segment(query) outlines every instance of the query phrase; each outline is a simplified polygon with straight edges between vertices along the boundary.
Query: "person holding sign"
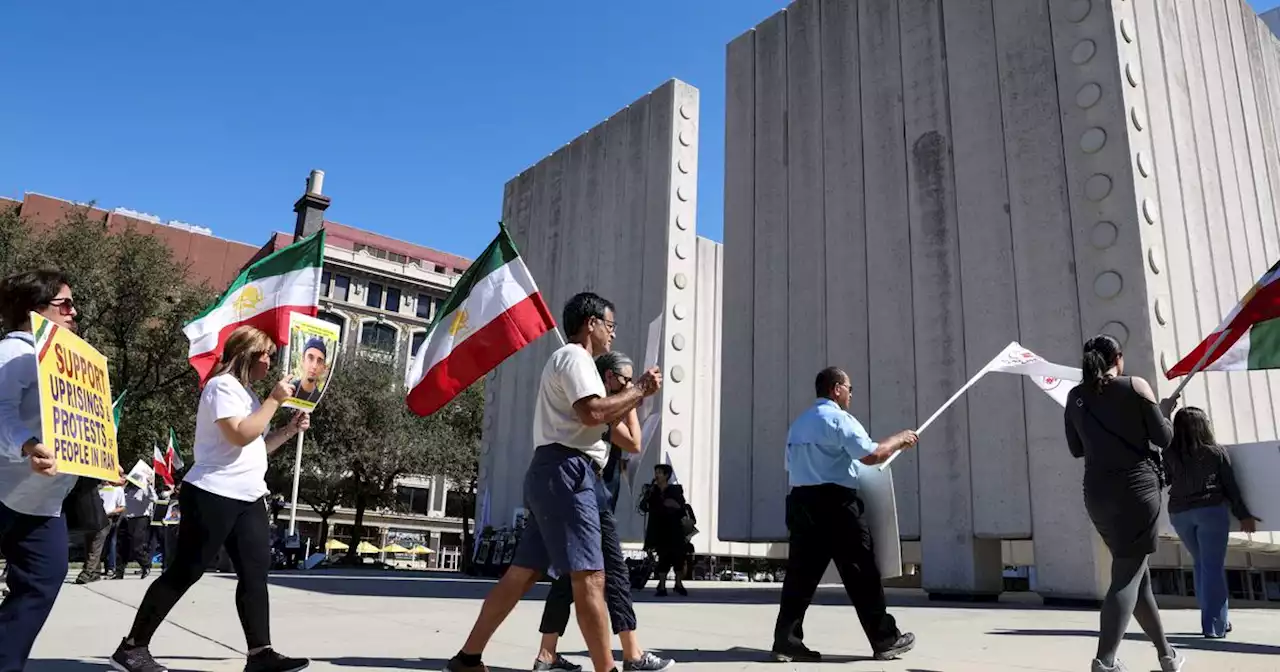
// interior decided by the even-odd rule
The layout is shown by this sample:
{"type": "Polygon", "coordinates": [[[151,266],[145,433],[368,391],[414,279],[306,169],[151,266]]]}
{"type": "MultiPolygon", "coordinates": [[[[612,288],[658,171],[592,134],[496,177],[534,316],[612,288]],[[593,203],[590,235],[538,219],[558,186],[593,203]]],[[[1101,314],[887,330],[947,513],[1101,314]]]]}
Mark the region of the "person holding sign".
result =
{"type": "Polygon", "coordinates": [[[59,473],[53,451],[43,443],[37,357],[30,313],[36,313],[58,327],[74,332],[77,313],[68,277],[55,270],[37,270],[13,275],[0,282],[0,315],[6,335],[0,342],[0,551],[6,559],[8,595],[0,607],[0,670],[19,670],[24,668],[33,644],[52,609],[68,570],[68,529],[61,513],[62,503],[77,481],[77,476],[59,473]]]}
{"type": "Polygon", "coordinates": [[[270,538],[265,479],[268,455],[309,426],[309,415],[297,412],[287,426],[268,432],[269,423],[283,402],[295,393],[286,377],[274,387],[268,400],[260,402],[250,387],[269,374],[276,347],[269,335],[252,326],[241,326],[230,334],[219,362],[201,393],[197,412],[194,451],[195,459],[180,488],[179,503],[182,511],[174,559],[145,595],[130,632],[110,659],[112,666],[125,672],[166,672],[166,668],[155,661],[148,649],[150,640],[173,607],[200,578],[224,545],[238,572],[236,604],[247,645],[246,672],[289,672],[307,667],[310,661],[282,656],[271,647],[267,578],[270,567],[270,538]]]}
{"type": "Polygon", "coordinates": [[[1097,335],[1084,344],[1082,383],[1070,391],[1064,417],[1067,445],[1073,457],[1084,460],[1083,494],[1086,511],[1112,556],[1111,584],[1101,608],[1099,641],[1092,672],[1112,672],[1126,669],[1115,657],[1132,616],[1156,647],[1162,671],[1179,672],[1186,659],[1168,643],[1151,585],[1147,558],[1156,551],[1164,476],[1159,453],[1151,444],[1167,449],[1174,437],[1170,417],[1175,400],[1157,403],[1151,385],[1142,378],[1124,376],[1124,359],[1119,342],[1111,336],[1097,335]]]}
{"type": "Polygon", "coordinates": [[[821,662],[821,655],[803,645],[802,621],[824,571],[834,561],[877,660],[889,660],[907,652],[914,646],[915,635],[901,632],[887,609],[870,528],[863,516],[864,505],[858,494],[859,468],[882,463],[897,453],[916,444],[919,437],[907,430],[876,443],[847,410],[851,401],[850,381],[846,373],[833,366],[819,372],[814,382],[817,401],[794,421],[787,435],[786,464],[791,489],[786,500],[789,552],[772,652],[776,662],[821,662]]]}

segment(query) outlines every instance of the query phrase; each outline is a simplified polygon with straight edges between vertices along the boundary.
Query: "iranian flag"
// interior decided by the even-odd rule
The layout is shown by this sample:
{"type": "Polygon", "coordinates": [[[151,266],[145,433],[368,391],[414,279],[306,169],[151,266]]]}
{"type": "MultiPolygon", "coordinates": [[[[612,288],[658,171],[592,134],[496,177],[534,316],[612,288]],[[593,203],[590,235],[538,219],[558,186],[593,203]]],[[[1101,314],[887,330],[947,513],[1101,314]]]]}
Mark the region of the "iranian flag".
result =
{"type": "Polygon", "coordinates": [[[414,413],[425,416],[441,408],[467,387],[512,355],[555,327],[555,323],[535,283],[505,228],[501,228],[497,237],[463,275],[439,311],[406,376],[407,404],[414,413]]]}
{"type": "Polygon", "coordinates": [[[174,485],[177,472],[186,466],[177,451],[177,444],[175,432],[170,428],[168,444],[166,450],[163,454],[158,447],[153,448],[153,470],[157,475],[162,477],[166,484],[172,487],[174,485]]]}
{"type": "Polygon", "coordinates": [[[189,360],[204,382],[215,366],[231,333],[241,325],[251,325],[269,334],[280,347],[288,342],[289,314],[295,312],[316,316],[325,240],[325,232],[322,228],[319,232],[271,254],[247,267],[216,302],[183,329],[190,342],[189,360]]]}
{"type": "Polygon", "coordinates": [[[1280,262],[1276,263],[1256,283],[1213,332],[1208,335],[1194,350],[1168,370],[1166,375],[1170,379],[1191,374],[1198,370],[1219,371],[1242,371],[1280,368],[1280,281],[1280,262]]]}

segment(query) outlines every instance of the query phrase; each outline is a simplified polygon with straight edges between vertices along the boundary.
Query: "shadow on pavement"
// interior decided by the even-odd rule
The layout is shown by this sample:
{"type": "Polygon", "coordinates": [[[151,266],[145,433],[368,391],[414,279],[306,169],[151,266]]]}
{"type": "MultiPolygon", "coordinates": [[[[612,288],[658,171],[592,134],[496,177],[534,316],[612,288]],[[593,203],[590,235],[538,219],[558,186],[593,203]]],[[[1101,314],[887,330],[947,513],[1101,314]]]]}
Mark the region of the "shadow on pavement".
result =
{"type": "MultiPolygon", "coordinates": [[[[661,656],[674,659],[677,664],[714,663],[748,663],[771,662],[770,651],[743,647],[734,647],[726,650],[653,648],[653,651],[661,656]]],[[[869,656],[855,656],[823,654],[823,663],[847,663],[864,662],[874,660],[869,656]]],[[[587,651],[578,651],[574,652],[560,652],[566,655],[585,658],[589,656],[587,651]]],[[[616,658],[621,655],[621,651],[615,651],[616,658]]]]}
{"type": "MultiPolygon", "coordinates": [[[[1229,639],[1217,640],[1208,639],[1198,636],[1171,635],[1167,638],[1175,647],[1192,650],[1259,655],[1280,655],[1280,646],[1274,645],[1235,641],[1229,639]]],[[[995,635],[1032,636],[1049,637],[1081,637],[1095,639],[1100,635],[1097,630],[1046,629],[1018,629],[1016,630],[999,630],[988,633],[995,635]]],[[[1149,642],[1148,638],[1143,635],[1135,633],[1126,633],[1125,640],[1149,642]]]]}
{"type": "MultiPolygon", "coordinates": [[[[111,667],[106,658],[95,658],[86,660],[54,659],[30,659],[24,669],[24,672],[85,672],[89,670],[100,671],[111,667]]],[[[229,659],[223,658],[197,657],[187,656],[162,656],[161,659],[166,662],[188,660],[213,661],[224,661],[229,659]]],[[[183,672],[182,667],[170,667],[171,672],[183,672]]]]}
{"type": "MultiPolygon", "coordinates": [[[[340,657],[338,658],[315,658],[312,662],[323,662],[339,667],[406,670],[421,670],[438,671],[445,670],[448,660],[422,658],[418,659],[365,657],[340,657]]],[[[494,672],[528,672],[519,669],[488,666],[488,669],[494,672]]]]}
{"type": "MultiPolygon", "coordinates": [[[[453,573],[324,571],[320,572],[283,572],[272,574],[270,580],[271,585],[331,595],[377,597],[412,597],[454,599],[483,599],[497,581],[493,579],[470,577],[453,573]]],[[[781,584],[759,585],[745,588],[728,585],[711,584],[703,586],[690,586],[690,596],[655,597],[653,587],[632,591],[632,598],[636,603],[711,604],[743,604],[776,605],[779,601],[781,584]]],[[[1014,599],[989,603],[934,601],[922,592],[907,590],[888,590],[887,599],[890,606],[937,607],[956,609],[1008,610],[1037,610],[1046,608],[1037,601],[1014,599]]],[[[814,605],[850,605],[849,599],[841,587],[825,587],[819,589],[813,600],[814,605]]],[[[525,600],[543,600],[550,584],[543,581],[525,596],[525,600]]],[[[219,577],[234,581],[234,576],[219,577]]]]}

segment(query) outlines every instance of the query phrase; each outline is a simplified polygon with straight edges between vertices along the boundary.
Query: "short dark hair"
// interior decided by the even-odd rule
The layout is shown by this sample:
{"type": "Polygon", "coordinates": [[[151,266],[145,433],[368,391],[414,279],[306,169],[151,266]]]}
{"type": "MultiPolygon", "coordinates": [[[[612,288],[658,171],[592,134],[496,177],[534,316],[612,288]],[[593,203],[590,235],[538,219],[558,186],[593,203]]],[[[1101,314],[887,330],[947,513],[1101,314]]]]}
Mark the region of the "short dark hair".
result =
{"type": "Polygon", "coordinates": [[[655,471],[660,471],[664,473],[670,478],[673,474],[673,469],[671,465],[663,463],[655,464],[655,471]]]}
{"type": "Polygon", "coordinates": [[[580,333],[583,328],[591,318],[604,319],[605,311],[615,311],[614,305],[609,301],[592,292],[582,292],[572,297],[565,305],[562,317],[562,322],[567,336],[571,337],[580,333]]]}
{"type": "Polygon", "coordinates": [[[818,373],[815,379],[815,393],[816,397],[829,397],[837,386],[847,378],[847,374],[838,367],[831,366],[824,369],[818,373]]]}
{"type": "Polygon", "coordinates": [[[66,275],[57,269],[45,268],[12,274],[0,282],[0,318],[5,332],[17,330],[29,321],[29,313],[49,304],[55,299],[63,287],[71,284],[66,275]]]}

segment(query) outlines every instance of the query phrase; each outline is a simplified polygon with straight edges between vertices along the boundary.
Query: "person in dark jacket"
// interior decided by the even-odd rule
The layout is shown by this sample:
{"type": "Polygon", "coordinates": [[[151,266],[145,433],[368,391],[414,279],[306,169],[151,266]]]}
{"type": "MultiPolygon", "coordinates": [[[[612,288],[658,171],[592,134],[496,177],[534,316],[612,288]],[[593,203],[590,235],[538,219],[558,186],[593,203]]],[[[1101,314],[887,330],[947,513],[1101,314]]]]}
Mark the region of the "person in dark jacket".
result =
{"type": "Polygon", "coordinates": [[[1083,484],[1085,509],[1112,556],[1111,583],[1102,607],[1100,635],[1092,672],[1112,672],[1126,669],[1115,657],[1131,617],[1135,618],[1156,647],[1162,672],[1180,672],[1186,658],[1168,644],[1151,585],[1148,558],[1157,548],[1157,526],[1162,502],[1159,451],[1151,446],[1169,447],[1173,433],[1169,419],[1175,400],[1166,400],[1157,405],[1151,385],[1142,378],[1124,376],[1124,360],[1118,340],[1102,334],[1085,343],[1083,358],[1084,381],[1069,393],[1065,413],[1065,432],[1070,454],[1085,461],[1083,484]]]}
{"type": "Polygon", "coordinates": [[[683,584],[683,577],[687,540],[684,520],[692,514],[684,496],[682,486],[671,482],[674,474],[670,464],[657,464],[654,468],[654,480],[646,485],[640,505],[640,510],[648,515],[645,533],[645,548],[655,553],[657,557],[656,574],[658,578],[656,597],[666,596],[666,577],[669,570],[674,570],[675,580],[675,591],[685,597],[689,594],[683,584]]]}
{"type": "Polygon", "coordinates": [[[1225,566],[1231,515],[1239,519],[1243,532],[1254,532],[1258,521],[1248,509],[1241,495],[1230,460],[1225,450],[1216,443],[1207,414],[1199,408],[1186,407],[1175,416],[1173,441],[1164,456],[1170,482],[1168,509],[1171,522],[1194,561],[1195,596],[1201,612],[1202,633],[1207,638],[1223,638],[1230,629],[1228,614],[1228,589],[1225,566]]]}

